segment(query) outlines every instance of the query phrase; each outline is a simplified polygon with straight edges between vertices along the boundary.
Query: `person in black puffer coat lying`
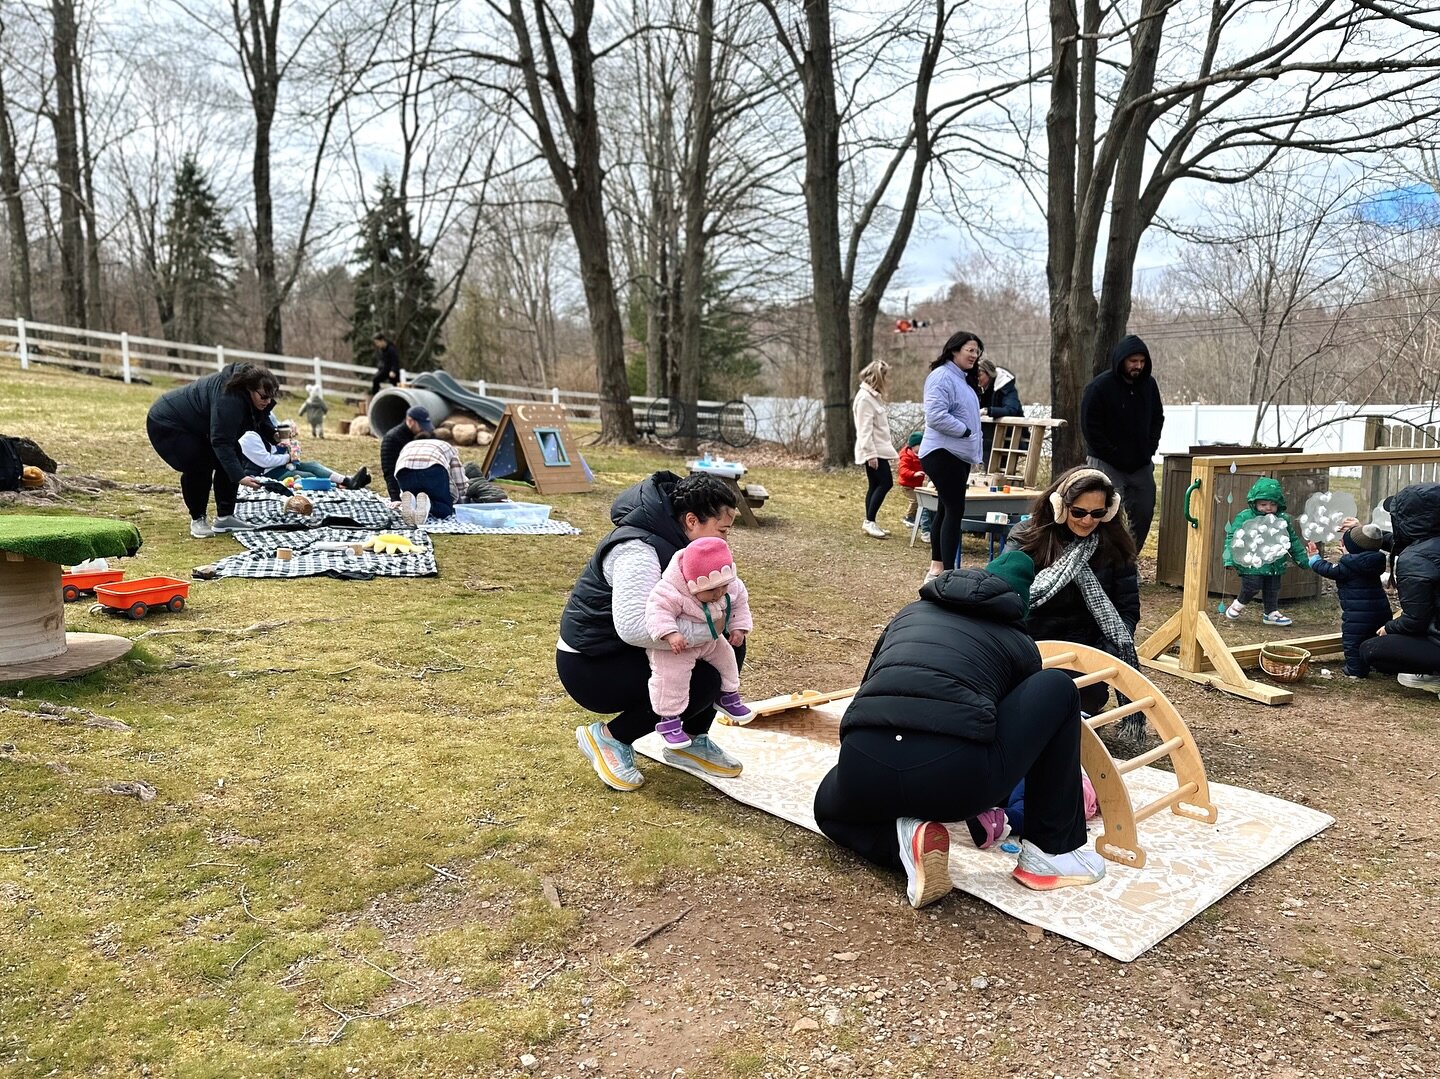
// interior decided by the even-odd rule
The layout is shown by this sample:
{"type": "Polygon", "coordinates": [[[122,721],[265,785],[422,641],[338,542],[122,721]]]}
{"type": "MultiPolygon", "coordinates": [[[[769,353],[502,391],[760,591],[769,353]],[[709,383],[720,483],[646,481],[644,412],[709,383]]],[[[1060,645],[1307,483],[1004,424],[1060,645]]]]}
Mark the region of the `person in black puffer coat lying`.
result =
{"type": "Polygon", "coordinates": [[[903,608],[881,634],[861,683],[841,722],[839,759],[818,787],[813,812],[822,833],[877,865],[906,872],[908,901],[918,909],[949,892],[947,821],[964,821],[1002,803],[1022,778],[1027,782],[1027,826],[1015,878],[1028,887],[1045,889],[1096,882],[1104,876],[1103,860],[1085,847],[1086,835],[1079,758],[1080,696],[1064,672],[1042,670],[1038,649],[1022,627],[1035,568],[1028,555],[1004,553],[987,568],[946,571],[920,588],[920,599],[903,608]]]}
{"type": "Polygon", "coordinates": [[[1335,564],[1326,560],[1318,545],[1312,542],[1306,544],[1310,568],[1315,572],[1336,582],[1341,612],[1342,644],[1345,656],[1344,673],[1349,678],[1366,678],[1370,667],[1361,654],[1361,646],[1394,616],[1382,582],[1387,560],[1379,550],[1362,550],[1354,541],[1353,528],[1341,527],[1341,543],[1346,552],[1335,564]]]}

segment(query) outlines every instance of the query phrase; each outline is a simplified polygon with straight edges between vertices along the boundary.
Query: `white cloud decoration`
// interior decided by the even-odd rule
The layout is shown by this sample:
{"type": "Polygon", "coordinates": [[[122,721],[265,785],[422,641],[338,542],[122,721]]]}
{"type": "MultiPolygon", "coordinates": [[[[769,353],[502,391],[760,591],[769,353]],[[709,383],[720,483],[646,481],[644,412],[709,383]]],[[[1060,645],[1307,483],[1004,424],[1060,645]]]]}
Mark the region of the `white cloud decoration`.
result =
{"type": "Polygon", "coordinates": [[[1274,514],[1268,514],[1263,516],[1257,516],[1235,529],[1231,539],[1232,559],[1237,567],[1256,569],[1268,563],[1285,557],[1291,549],[1291,533],[1286,523],[1274,514]]]}
{"type": "Polygon", "coordinates": [[[1357,516],[1357,506],[1354,498],[1344,491],[1322,491],[1312,494],[1307,500],[1304,513],[1299,518],[1303,538],[1316,543],[1333,543],[1338,540],[1340,523],[1346,518],[1357,516]]]}

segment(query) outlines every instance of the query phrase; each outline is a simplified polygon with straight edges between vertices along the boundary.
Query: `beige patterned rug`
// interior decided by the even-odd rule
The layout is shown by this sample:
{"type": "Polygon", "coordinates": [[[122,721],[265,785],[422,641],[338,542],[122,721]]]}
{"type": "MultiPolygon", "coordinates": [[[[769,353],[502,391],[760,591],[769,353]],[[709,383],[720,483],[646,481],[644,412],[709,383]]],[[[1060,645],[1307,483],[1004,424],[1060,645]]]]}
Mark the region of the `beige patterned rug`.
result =
{"type": "MultiPolygon", "coordinates": [[[[1255,874],[1333,823],[1331,816],[1269,795],[1211,782],[1211,796],[1220,811],[1217,825],[1205,825],[1163,811],[1140,825],[1137,833],[1149,859],[1141,871],[1107,862],[1107,877],[1097,885],[1039,893],[1025,888],[1010,878],[1016,855],[996,849],[981,852],[974,847],[964,824],[951,826],[951,874],[956,887],[1025,922],[1086,945],[1123,962],[1132,961],[1255,874]]],[[[812,810],[814,791],[837,757],[839,720],[849,700],[840,701],[759,721],[747,727],[717,727],[716,739],[745,763],[744,775],[735,779],[703,778],[731,798],[816,832],[812,810]]],[[[1134,801],[1139,805],[1175,788],[1172,774],[1146,767],[1127,777],[1134,801]]],[[[657,737],[647,737],[635,745],[640,752],[658,761],[663,746],[657,737]]],[[[903,890],[897,876],[896,895],[903,903],[903,890]]]]}

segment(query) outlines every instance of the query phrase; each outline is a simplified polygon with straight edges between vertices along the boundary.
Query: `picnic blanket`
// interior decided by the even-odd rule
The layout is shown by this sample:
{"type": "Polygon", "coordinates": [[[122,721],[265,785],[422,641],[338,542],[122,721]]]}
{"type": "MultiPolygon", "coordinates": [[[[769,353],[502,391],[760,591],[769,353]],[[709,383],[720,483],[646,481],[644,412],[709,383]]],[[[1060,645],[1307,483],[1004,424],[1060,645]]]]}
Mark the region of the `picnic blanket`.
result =
{"type": "Polygon", "coordinates": [[[314,505],[314,512],[309,517],[292,513],[283,508],[287,497],[268,491],[241,487],[234,515],[258,529],[287,531],[343,526],[379,531],[403,527],[403,522],[387,501],[370,489],[352,490],[338,488],[327,491],[299,491],[314,505]]]}
{"type": "MultiPolygon", "coordinates": [[[[1210,826],[1162,811],[1139,825],[1138,836],[1147,853],[1147,866],[1138,870],[1107,861],[1105,878],[1095,885],[1044,892],[1031,891],[1010,878],[1016,857],[997,848],[976,850],[964,823],[951,825],[950,871],[955,886],[1022,921],[1088,946],[1125,963],[1135,959],[1257,873],[1334,822],[1330,815],[1243,788],[1210,782],[1210,796],[1219,809],[1218,823],[1210,826]]],[[[745,764],[743,775],[733,779],[697,776],[736,800],[818,833],[813,814],[814,792],[837,758],[839,720],[849,702],[845,699],[738,727],[717,727],[716,739],[745,764]]],[[[1134,801],[1141,804],[1175,788],[1174,775],[1147,766],[1125,777],[1134,801]]],[[[651,759],[660,760],[664,742],[648,735],[634,746],[651,759]]],[[[1091,843],[1098,833],[1098,822],[1091,822],[1091,843]]],[[[897,877],[896,894],[903,897],[903,883],[897,877]]]]}
{"type": "Polygon", "coordinates": [[[350,543],[362,542],[375,534],[374,530],[318,527],[291,531],[266,530],[231,534],[248,550],[221,559],[211,565],[197,568],[193,574],[198,577],[285,578],[324,576],[354,580],[367,580],[376,577],[424,577],[438,575],[433,545],[423,530],[385,528],[386,533],[407,537],[420,548],[416,553],[401,555],[385,555],[365,552],[358,556],[347,552],[313,550],[314,545],[327,542],[350,543]],[[287,561],[275,557],[276,549],[289,547],[295,555],[287,561]]]}

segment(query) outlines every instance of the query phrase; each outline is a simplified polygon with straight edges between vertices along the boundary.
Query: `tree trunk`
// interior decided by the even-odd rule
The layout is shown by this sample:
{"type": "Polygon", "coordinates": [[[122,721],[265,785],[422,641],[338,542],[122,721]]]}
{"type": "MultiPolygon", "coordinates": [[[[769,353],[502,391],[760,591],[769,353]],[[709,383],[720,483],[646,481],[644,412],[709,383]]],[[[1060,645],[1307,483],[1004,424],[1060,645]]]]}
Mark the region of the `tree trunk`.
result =
{"type": "Polygon", "coordinates": [[[804,90],[802,120],[805,142],[804,191],[824,404],[824,465],[833,467],[850,465],[854,439],[853,421],[850,409],[851,335],[849,313],[849,283],[845,278],[840,250],[839,201],[839,121],[836,97],[829,0],[804,0],[809,41],[801,71],[804,90]]]}
{"type": "Polygon", "coordinates": [[[65,318],[70,325],[84,328],[86,315],[84,274],[85,251],[75,94],[75,62],[78,34],[73,0],[52,0],[53,37],[52,50],[55,69],[55,109],[50,113],[55,139],[55,163],[60,209],[61,292],[65,318]]]}
{"type": "Polygon", "coordinates": [[[0,196],[4,202],[7,222],[10,270],[10,290],[15,316],[33,321],[33,309],[29,245],[14,134],[10,121],[9,104],[2,81],[0,81],[0,196]]]}
{"type": "MultiPolygon", "coordinates": [[[[1079,408],[1088,356],[1082,356],[1082,343],[1076,339],[1074,269],[1077,247],[1076,218],[1076,179],[1077,155],[1088,160],[1089,146],[1082,148],[1077,144],[1077,77],[1076,40],[1079,28],[1073,4],[1070,0],[1050,0],[1052,53],[1050,106],[1047,114],[1048,176],[1047,222],[1048,234],[1046,273],[1050,307],[1050,380],[1052,417],[1068,419],[1066,426],[1054,430],[1052,437],[1053,471],[1058,473],[1083,458],[1083,444],[1078,427],[1079,408]]],[[[1088,281],[1080,284],[1088,293],[1088,281]]]]}
{"type": "Polygon", "coordinates": [[[100,239],[97,221],[94,179],[94,160],[90,146],[88,105],[81,59],[77,52],[74,63],[79,139],[79,162],[82,187],[82,201],[85,230],[85,260],[87,325],[95,329],[106,324],[102,303],[100,239]]]}
{"type": "Polygon", "coordinates": [[[681,433],[683,452],[696,452],[698,440],[697,403],[699,396],[706,244],[705,223],[711,145],[714,137],[714,113],[712,97],[713,16],[714,0],[699,0],[696,15],[698,37],[694,65],[689,158],[684,179],[685,212],[680,315],[681,338],[678,361],[684,420],[681,433]]]}

